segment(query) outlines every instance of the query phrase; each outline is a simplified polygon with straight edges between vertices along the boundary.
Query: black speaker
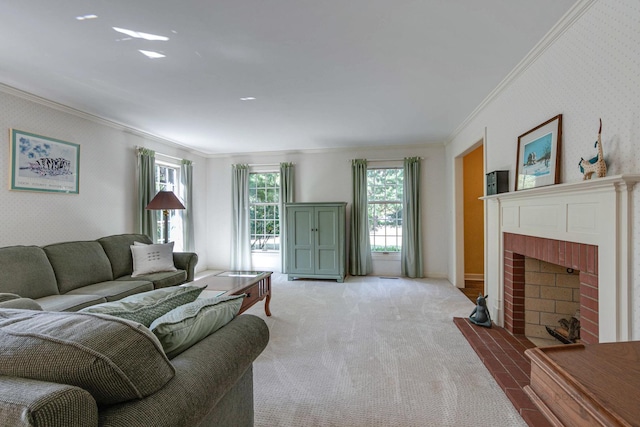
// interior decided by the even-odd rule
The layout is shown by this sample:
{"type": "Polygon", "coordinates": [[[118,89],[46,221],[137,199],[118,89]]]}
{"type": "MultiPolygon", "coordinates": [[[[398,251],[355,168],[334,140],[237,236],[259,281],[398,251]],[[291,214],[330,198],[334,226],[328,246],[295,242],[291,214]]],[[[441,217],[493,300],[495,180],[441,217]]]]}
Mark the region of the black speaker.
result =
{"type": "Polygon", "coordinates": [[[486,195],[492,195],[500,193],[504,193],[509,191],[509,170],[492,171],[486,175],[486,195]]]}

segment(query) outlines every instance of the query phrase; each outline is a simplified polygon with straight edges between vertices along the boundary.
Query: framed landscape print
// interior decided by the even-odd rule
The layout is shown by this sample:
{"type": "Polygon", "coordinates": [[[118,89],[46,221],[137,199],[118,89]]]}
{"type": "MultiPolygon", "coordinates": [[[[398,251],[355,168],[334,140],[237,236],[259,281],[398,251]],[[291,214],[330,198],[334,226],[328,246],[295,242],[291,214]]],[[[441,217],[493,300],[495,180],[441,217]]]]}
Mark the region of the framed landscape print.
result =
{"type": "Polygon", "coordinates": [[[560,172],[559,168],[562,131],[562,113],[543,123],[520,136],[518,142],[516,173],[516,190],[521,190],[555,184],[559,182],[560,172]]]}
{"type": "Polygon", "coordinates": [[[11,128],[10,132],[11,162],[11,190],[19,190],[66,193],[79,194],[79,177],[80,145],[22,131],[11,128]]]}

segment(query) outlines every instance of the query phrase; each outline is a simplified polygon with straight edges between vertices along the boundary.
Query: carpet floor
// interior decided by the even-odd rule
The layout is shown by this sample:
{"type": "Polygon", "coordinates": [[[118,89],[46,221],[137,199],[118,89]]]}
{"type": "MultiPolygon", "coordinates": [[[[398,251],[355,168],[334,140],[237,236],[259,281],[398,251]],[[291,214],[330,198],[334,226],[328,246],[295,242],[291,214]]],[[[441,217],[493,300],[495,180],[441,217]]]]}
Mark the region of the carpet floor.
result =
{"type": "Polygon", "coordinates": [[[343,283],[320,280],[298,280],[289,282],[284,275],[274,274],[272,281],[271,318],[264,315],[264,303],[259,303],[246,312],[262,317],[268,324],[271,336],[267,347],[254,363],[255,426],[259,427],[338,426],[354,427],[467,426],[522,426],[526,424],[453,322],[453,317],[467,317],[475,305],[446,280],[363,277],[350,277],[343,283]]]}

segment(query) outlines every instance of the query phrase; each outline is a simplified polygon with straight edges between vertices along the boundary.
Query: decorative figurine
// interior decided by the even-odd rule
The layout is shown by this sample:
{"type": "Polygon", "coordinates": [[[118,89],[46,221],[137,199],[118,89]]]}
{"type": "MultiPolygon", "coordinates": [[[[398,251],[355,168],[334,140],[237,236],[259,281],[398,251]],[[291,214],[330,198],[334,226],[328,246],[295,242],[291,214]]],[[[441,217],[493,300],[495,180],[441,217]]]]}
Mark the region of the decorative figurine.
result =
{"type": "Polygon", "coordinates": [[[473,323],[480,326],[491,328],[492,322],[490,316],[489,311],[486,305],[486,300],[488,297],[488,295],[484,296],[480,293],[477,299],[477,305],[469,317],[469,320],[473,323]]]}
{"type": "Polygon", "coordinates": [[[606,176],[607,171],[602,148],[601,139],[602,121],[600,118],[600,126],[598,134],[598,138],[594,146],[598,148],[598,154],[594,157],[587,161],[582,158],[579,163],[579,168],[583,176],[583,180],[591,179],[591,176],[595,173],[598,177],[602,177],[606,176]]]}

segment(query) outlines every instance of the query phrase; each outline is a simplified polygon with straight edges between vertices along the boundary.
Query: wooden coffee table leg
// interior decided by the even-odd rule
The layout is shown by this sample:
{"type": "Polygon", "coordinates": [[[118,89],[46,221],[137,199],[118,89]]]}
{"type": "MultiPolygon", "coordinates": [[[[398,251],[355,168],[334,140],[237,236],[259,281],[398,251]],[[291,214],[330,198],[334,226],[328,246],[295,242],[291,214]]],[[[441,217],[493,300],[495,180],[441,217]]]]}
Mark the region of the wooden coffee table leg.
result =
{"type": "Polygon", "coordinates": [[[271,314],[269,306],[271,295],[269,292],[266,296],[265,303],[265,313],[267,316],[271,316],[271,314]]]}

